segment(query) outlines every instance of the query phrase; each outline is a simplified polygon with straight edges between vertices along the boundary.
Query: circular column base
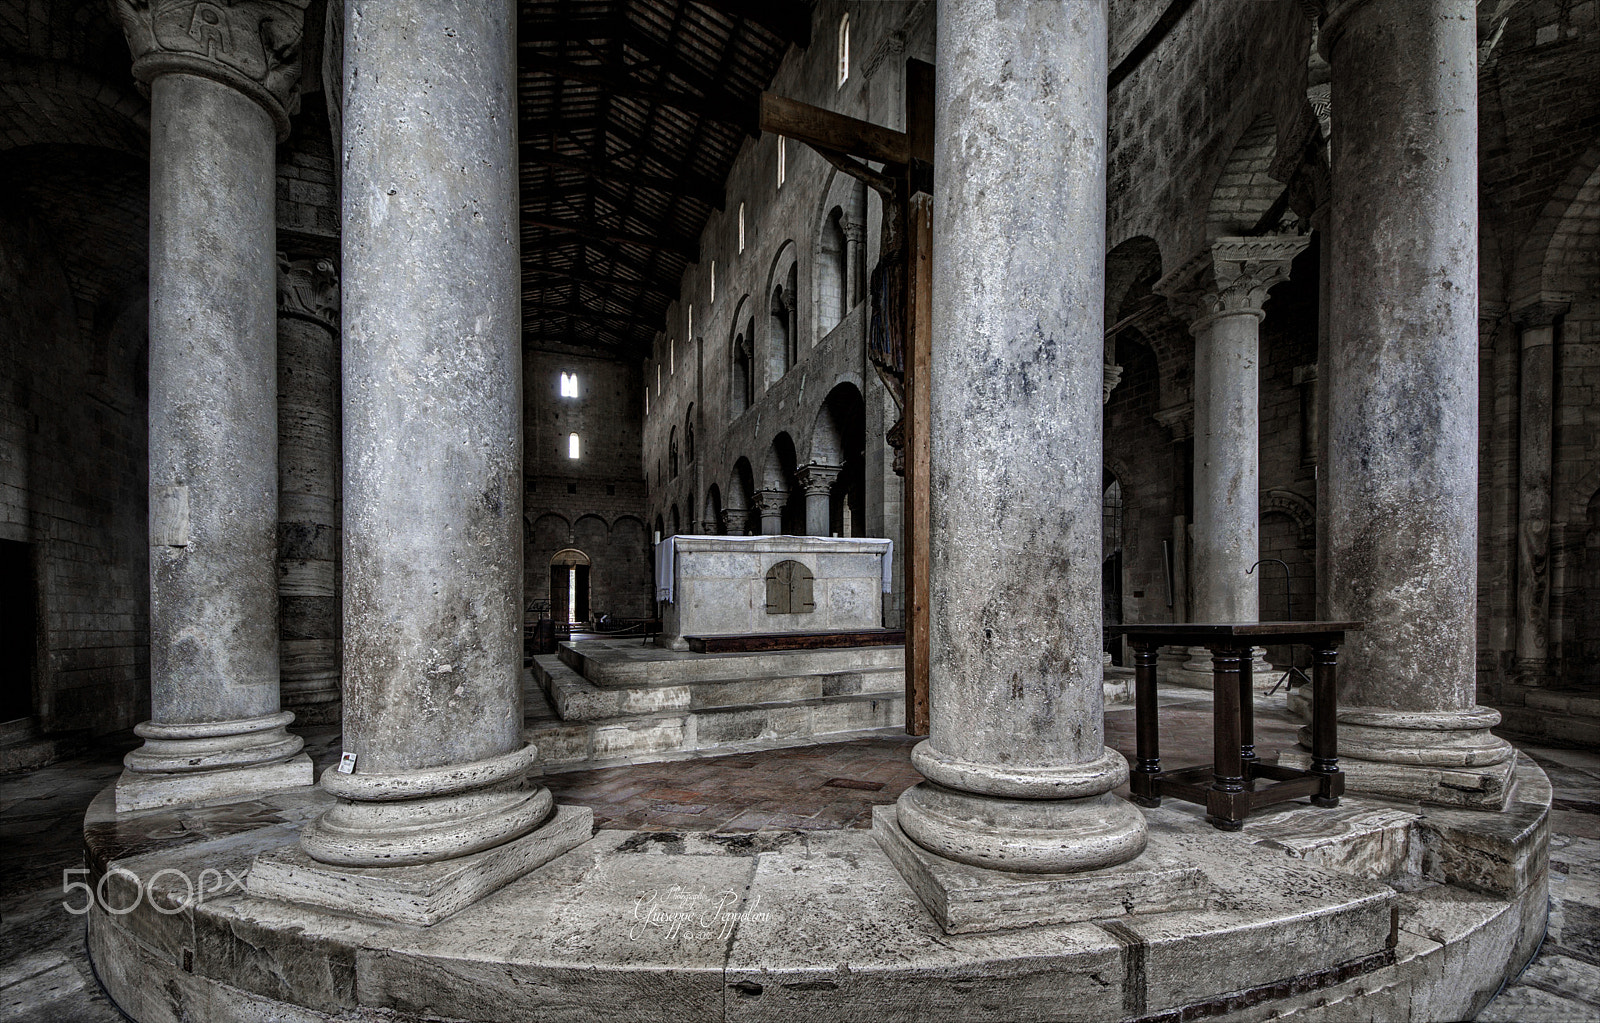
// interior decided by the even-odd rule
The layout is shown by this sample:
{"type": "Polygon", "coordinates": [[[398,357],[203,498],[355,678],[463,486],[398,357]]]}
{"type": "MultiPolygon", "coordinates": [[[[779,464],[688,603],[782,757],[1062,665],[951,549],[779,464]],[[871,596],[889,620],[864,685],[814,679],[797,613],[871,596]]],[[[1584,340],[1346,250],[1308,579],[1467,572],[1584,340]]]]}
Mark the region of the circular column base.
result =
{"type": "Polygon", "coordinates": [[[135,726],[134,730],[146,743],[124,756],[125,768],[137,774],[181,774],[262,766],[284,762],[301,752],[305,740],[287,732],[287,726],[296,718],[292,712],[282,712],[250,718],[213,722],[179,723],[174,724],[148,721],[135,726]]]}

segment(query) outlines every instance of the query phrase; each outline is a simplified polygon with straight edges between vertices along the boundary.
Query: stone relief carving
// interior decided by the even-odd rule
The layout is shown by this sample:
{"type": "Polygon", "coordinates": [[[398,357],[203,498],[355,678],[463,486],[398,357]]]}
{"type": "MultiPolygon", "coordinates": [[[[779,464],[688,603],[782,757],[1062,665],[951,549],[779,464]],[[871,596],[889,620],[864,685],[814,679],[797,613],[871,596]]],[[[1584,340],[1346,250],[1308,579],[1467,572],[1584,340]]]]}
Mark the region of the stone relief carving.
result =
{"type": "Polygon", "coordinates": [[[280,140],[288,135],[289,117],[298,104],[297,88],[302,68],[303,13],[311,0],[115,0],[116,9],[134,58],[133,73],[140,82],[148,83],[165,72],[180,71],[226,83],[258,101],[274,119],[280,140]]]}
{"type": "Polygon", "coordinates": [[[280,314],[298,316],[315,321],[333,330],[338,328],[340,294],[337,267],[330,259],[312,259],[288,260],[281,252],[278,256],[278,307],[280,314]]]}

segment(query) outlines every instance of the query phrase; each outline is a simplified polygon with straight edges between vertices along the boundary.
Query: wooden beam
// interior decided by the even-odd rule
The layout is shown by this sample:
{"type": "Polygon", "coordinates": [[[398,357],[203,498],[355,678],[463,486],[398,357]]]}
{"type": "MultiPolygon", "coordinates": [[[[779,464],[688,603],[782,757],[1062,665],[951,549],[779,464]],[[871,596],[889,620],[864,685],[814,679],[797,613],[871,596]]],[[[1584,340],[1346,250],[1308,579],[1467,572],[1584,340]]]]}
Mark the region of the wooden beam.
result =
{"type": "Polygon", "coordinates": [[[809,47],[812,39],[811,13],[808,5],[798,0],[694,0],[698,3],[753,22],[779,38],[802,48],[809,47]]]}
{"type": "Polygon", "coordinates": [[[540,228],[551,231],[569,233],[579,237],[617,244],[634,245],[674,253],[692,262],[699,262],[698,243],[674,239],[663,239],[636,233],[603,228],[596,225],[543,219],[524,212],[520,219],[522,226],[540,228]]]}
{"type": "Polygon", "coordinates": [[[696,199],[721,210],[725,207],[725,191],[719,186],[706,182],[621,168],[614,165],[559,153],[523,142],[519,147],[519,161],[577,172],[589,177],[696,199]]]}
{"type": "Polygon", "coordinates": [[[621,335],[620,341],[625,342],[641,331],[653,334],[655,330],[651,325],[607,314],[591,312],[566,306],[555,306],[523,299],[522,306],[525,320],[532,318],[544,319],[552,317],[565,317],[586,322],[621,335]]]}
{"type": "Polygon", "coordinates": [[[757,131],[755,111],[748,104],[726,95],[701,97],[643,82],[613,65],[593,64],[579,64],[555,59],[524,46],[519,59],[519,72],[544,74],[595,86],[613,95],[655,102],[704,117],[734,125],[752,134],[757,131]]]}
{"type": "Polygon", "coordinates": [[[760,94],[760,130],[776,133],[803,143],[878,162],[902,166],[908,163],[911,155],[907,134],[768,92],[760,94]]]}
{"type": "Polygon", "coordinates": [[[595,286],[632,288],[662,296],[674,300],[678,293],[648,280],[636,280],[618,276],[593,273],[577,269],[559,269],[539,266],[524,268],[522,272],[523,281],[527,285],[529,277],[549,277],[582,284],[590,284],[595,286]]]}

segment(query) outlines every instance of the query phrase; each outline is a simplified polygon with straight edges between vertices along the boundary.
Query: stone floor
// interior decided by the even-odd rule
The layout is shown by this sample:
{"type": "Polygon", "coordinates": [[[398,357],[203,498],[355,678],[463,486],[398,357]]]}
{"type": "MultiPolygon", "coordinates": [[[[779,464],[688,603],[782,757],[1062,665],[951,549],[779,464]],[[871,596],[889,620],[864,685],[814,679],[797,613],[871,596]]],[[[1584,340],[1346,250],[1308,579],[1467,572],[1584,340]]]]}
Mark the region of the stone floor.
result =
{"type": "MultiPolygon", "coordinates": [[[[558,800],[591,806],[599,827],[640,830],[740,832],[868,827],[872,805],[890,803],[919,776],[908,765],[911,738],[887,738],[552,775],[547,780],[558,800]]],[[[63,873],[82,864],[82,816],[91,798],[118,775],[121,756],[135,741],[125,735],[101,740],[89,754],[36,770],[0,778],[0,1019],[52,1023],[110,1023],[124,1018],[101,992],[83,950],[83,919],[63,910],[63,873]]],[[[1548,773],[1556,791],[1551,840],[1551,911],[1548,937],[1534,962],[1478,1018],[1499,1023],[1574,1023],[1600,1018],[1600,756],[1591,751],[1522,745],[1548,773]]],[[[1176,689],[1163,692],[1162,753],[1168,768],[1203,763],[1209,758],[1209,693],[1176,689]]],[[[1281,712],[1266,711],[1257,729],[1258,751],[1268,759],[1294,742],[1295,726],[1281,712]]],[[[1132,754],[1133,714],[1128,708],[1107,713],[1107,743],[1132,754]]],[[[338,733],[334,728],[307,731],[308,749],[321,767],[337,757],[338,733]]]]}

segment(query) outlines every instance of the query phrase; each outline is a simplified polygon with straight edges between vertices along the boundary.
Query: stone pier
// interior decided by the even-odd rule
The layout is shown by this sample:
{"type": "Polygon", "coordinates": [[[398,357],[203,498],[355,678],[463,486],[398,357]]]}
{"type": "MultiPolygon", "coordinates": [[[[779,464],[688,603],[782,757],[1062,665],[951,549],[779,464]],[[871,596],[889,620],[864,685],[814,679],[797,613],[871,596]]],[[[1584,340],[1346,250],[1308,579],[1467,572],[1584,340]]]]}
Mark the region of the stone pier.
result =
{"type": "Polygon", "coordinates": [[[338,802],[302,832],[299,847],[259,858],[249,877],[251,893],[320,905],[366,916],[427,924],[448,915],[590,837],[590,810],[553,807],[549,791],[527,778],[537,751],[523,740],[521,617],[521,355],[515,155],[514,7],[510,0],[351,0],[345,7],[346,145],[343,187],[345,512],[344,755],[354,757],[353,771],[328,770],[321,784],[338,802]]]}
{"type": "Polygon", "coordinates": [[[1104,744],[1100,577],[1107,18],[1105,2],[997,5],[973,0],[951,0],[938,8],[934,218],[931,482],[930,734],[912,753],[924,779],[875,822],[880,841],[914,891],[947,930],[1021,926],[1064,919],[1110,898],[1141,899],[1171,879],[1119,866],[1142,854],[1148,833],[1142,813],[1110,791],[1127,778],[1127,762],[1104,744]],[[1038,904],[1039,883],[1019,884],[1016,872],[1054,876],[1053,898],[1038,904]]]}
{"type": "Polygon", "coordinates": [[[340,438],[338,404],[338,281],[336,264],[330,259],[280,260],[278,337],[279,495],[278,542],[281,700],[302,724],[338,723],[340,715],[339,597],[338,580],[340,469],[340,438]]]}
{"type": "Polygon", "coordinates": [[[297,46],[305,0],[255,4],[233,28],[270,34],[281,46],[239,61],[165,25],[149,7],[119,4],[137,78],[150,88],[149,542],[152,719],[135,727],[145,744],[127,755],[115,802],[122,811],[248,794],[311,782],[312,769],[301,739],[284,731],[294,715],[280,711],[277,617],[277,422],[276,389],[275,143],[289,132],[287,105],[298,79],[297,46]]]}
{"type": "Polygon", "coordinates": [[[1332,103],[1345,127],[1334,134],[1331,260],[1328,528],[1331,615],[1367,623],[1345,646],[1341,671],[1339,750],[1350,790],[1489,808],[1504,806],[1514,760],[1512,746],[1489,732],[1501,715],[1476,703],[1475,658],[1478,354],[1477,68],[1474,5],[1470,0],[1342,0],[1331,5],[1319,41],[1332,69],[1332,103]]]}

